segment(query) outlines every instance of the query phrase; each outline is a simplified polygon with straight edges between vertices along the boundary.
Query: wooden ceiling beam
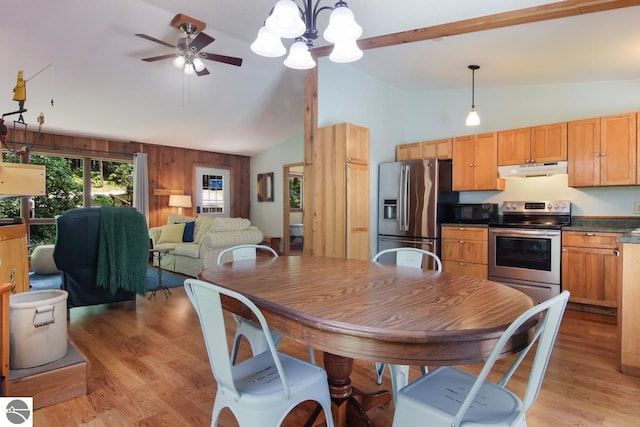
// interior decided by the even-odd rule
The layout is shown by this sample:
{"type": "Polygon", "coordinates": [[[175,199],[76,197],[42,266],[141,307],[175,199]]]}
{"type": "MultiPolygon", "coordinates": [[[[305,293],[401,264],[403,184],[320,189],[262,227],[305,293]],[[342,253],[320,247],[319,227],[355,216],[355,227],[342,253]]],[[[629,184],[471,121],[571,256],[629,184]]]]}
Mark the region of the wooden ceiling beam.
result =
{"type": "MultiPolygon", "coordinates": [[[[464,34],[555,19],[640,5],[640,0],[568,0],[549,4],[458,21],[364,39],[358,41],[358,46],[363,50],[390,46],[464,34]]],[[[314,54],[318,57],[330,55],[333,46],[329,45],[312,49],[314,54]]]]}

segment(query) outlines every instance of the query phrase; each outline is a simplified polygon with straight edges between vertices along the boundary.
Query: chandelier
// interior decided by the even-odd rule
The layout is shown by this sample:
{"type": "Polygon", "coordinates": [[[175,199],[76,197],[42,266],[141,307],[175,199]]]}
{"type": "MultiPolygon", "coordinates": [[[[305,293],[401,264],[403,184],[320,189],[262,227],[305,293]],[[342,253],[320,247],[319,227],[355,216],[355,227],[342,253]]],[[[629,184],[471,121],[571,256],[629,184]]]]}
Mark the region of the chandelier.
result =
{"type": "Polygon", "coordinates": [[[312,69],[316,64],[311,55],[310,50],[319,35],[316,25],[318,14],[324,10],[331,10],[329,24],[323,33],[324,39],[335,45],[329,57],[333,62],[344,63],[352,62],[361,58],[363,53],[356,44],[356,40],[362,35],[362,29],[355,21],[353,14],[345,1],[338,1],[334,7],[328,6],[319,7],[322,0],[316,0],[313,6],[313,0],[302,0],[302,8],[298,6],[294,0],[279,0],[273,8],[263,27],[259,29],[257,38],[251,46],[251,50],[255,53],[267,57],[281,57],[287,52],[280,38],[294,38],[294,43],[290,46],[289,54],[284,63],[287,67],[297,69],[312,69]]]}

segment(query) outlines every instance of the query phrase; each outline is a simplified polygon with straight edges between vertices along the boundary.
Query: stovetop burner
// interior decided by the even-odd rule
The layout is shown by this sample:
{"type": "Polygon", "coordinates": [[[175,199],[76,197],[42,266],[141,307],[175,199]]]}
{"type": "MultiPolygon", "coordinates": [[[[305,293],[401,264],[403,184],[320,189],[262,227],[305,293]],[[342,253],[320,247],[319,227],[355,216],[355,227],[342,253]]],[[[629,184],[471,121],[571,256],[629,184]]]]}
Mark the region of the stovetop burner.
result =
{"type": "Polygon", "coordinates": [[[570,225],[571,221],[571,202],[567,200],[558,200],[556,201],[539,201],[535,202],[525,201],[507,201],[503,202],[503,214],[500,221],[495,224],[490,224],[490,227],[515,228],[550,229],[559,229],[564,226],[570,225]]]}

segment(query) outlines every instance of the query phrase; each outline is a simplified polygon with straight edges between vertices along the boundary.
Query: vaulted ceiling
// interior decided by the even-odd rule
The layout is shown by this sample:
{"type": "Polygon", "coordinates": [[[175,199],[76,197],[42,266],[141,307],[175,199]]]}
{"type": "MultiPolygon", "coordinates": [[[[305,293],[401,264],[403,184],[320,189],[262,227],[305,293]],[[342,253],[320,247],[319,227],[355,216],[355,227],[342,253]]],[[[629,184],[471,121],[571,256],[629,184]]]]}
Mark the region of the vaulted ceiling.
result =
{"type": "MultiPolygon", "coordinates": [[[[3,48],[0,63],[0,110],[3,114],[18,109],[12,95],[18,69],[28,81],[25,120],[35,129],[39,112],[45,114],[44,130],[56,132],[250,155],[293,137],[302,137],[303,72],[286,68],[280,58],[262,58],[248,48],[276,0],[200,0],[187,2],[176,0],[23,0],[4,3],[0,15],[0,40],[3,48]],[[182,34],[169,23],[180,12],[207,23],[204,32],[216,39],[204,51],[244,58],[241,68],[208,61],[209,76],[185,78],[169,61],[143,62],[143,58],[173,53],[169,47],[133,36],[139,32],[174,45],[182,34]]],[[[553,2],[541,0],[463,0],[449,1],[425,0],[349,0],[349,4],[364,32],[361,43],[365,47],[395,39],[375,37],[421,28],[429,29],[402,35],[430,40],[365,50],[362,60],[341,66],[351,67],[406,91],[467,89],[471,78],[466,65],[476,63],[483,66],[476,76],[476,88],[638,79],[640,68],[640,1],[602,0],[553,2]],[[560,10],[560,6],[568,6],[566,17],[523,24],[515,18],[532,15],[532,20],[547,19],[546,10],[560,10]],[[507,12],[529,8],[536,13],[523,14],[507,12]],[[579,10],[597,12],[568,16],[579,10]],[[614,10],[599,10],[616,5],[614,10]]],[[[324,29],[329,13],[320,14],[319,27],[324,29]]],[[[11,126],[17,115],[5,116],[5,124],[11,126]]],[[[333,0],[322,0],[323,5],[333,5],[333,0]]]]}

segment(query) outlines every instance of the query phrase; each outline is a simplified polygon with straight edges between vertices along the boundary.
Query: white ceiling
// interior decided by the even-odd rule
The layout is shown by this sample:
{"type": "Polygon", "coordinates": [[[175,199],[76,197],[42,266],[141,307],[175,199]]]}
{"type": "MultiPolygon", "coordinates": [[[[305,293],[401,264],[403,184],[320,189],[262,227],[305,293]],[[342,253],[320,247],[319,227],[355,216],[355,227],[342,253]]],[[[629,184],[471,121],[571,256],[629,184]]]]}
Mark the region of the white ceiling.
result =
{"type": "MultiPolygon", "coordinates": [[[[39,112],[45,113],[45,131],[251,155],[302,133],[303,73],[282,66],[282,58],[264,58],[251,53],[249,46],[276,0],[196,0],[187,2],[179,0],[12,0],[3,3],[0,18],[0,95],[0,113],[17,110],[17,103],[11,99],[18,69],[23,70],[27,83],[26,122],[35,129],[39,112]],[[168,23],[180,12],[208,23],[204,32],[217,39],[202,51],[244,58],[241,68],[208,61],[209,76],[184,78],[168,60],[148,63],[140,59],[171,53],[170,48],[133,36],[139,32],[173,44],[182,34],[168,23]]],[[[576,82],[638,79],[640,69],[640,5],[622,9],[450,37],[437,41],[427,41],[366,51],[360,61],[342,66],[354,68],[404,90],[442,90],[470,88],[469,63],[482,66],[476,73],[476,87],[524,86],[576,82]]],[[[550,3],[542,0],[349,0],[349,4],[366,38],[550,3]]],[[[318,28],[325,29],[328,13],[322,12],[318,28]]],[[[5,124],[11,127],[17,116],[7,116],[5,124]]],[[[332,5],[335,0],[322,0],[324,5],[332,5]]]]}

